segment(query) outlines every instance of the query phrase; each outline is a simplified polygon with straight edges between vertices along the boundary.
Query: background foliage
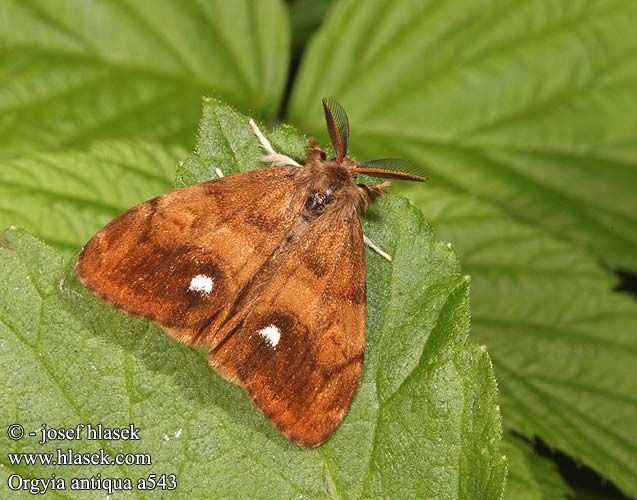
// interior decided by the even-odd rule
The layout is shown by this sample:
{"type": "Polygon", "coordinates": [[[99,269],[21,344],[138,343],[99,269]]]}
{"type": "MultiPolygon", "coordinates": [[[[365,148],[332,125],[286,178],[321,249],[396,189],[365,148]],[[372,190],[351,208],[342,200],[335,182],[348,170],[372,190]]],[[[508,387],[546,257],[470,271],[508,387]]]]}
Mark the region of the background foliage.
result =
{"type": "MultiPolygon", "coordinates": [[[[637,271],[637,39],[633,27],[637,4],[629,0],[429,1],[425,0],[308,2],[204,2],[3,0],[0,4],[0,228],[12,224],[27,229],[69,257],[98,229],[128,206],[170,189],[176,162],[191,156],[203,95],[212,95],[267,123],[283,120],[327,142],[318,102],[325,95],[335,96],[350,113],[352,154],[362,159],[389,156],[408,157],[427,165],[432,179],[428,186],[398,186],[416,202],[441,238],[451,242],[460,254],[463,271],[472,275],[472,338],[488,348],[498,381],[505,434],[503,450],[510,460],[506,498],[598,498],[637,497],[637,338],[637,311],[634,298],[617,292],[617,271],[637,271]],[[588,485],[592,470],[607,483],[588,485]],[[586,467],[573,473],[568,460],[586,467]],[[569,484],[559,475],[556,458],[569,484]]],[[[25,253],[49,263],[47,278],[5,309],[5,326],[23,300],[38,298],[55,310],[53,277],[61,268],[61,257],[33,242],[8,245],[12,270],[25,253]]],[[[159,336],[136,336],[141,355],[123,337],[120,370],[131,377],[155,347],[177,358],[192,354],[159,336]]],[[[112,330],[149,328],[114,316],[112,330]]],[[[212,400],[231,390],[208,376],[212,400]]],[[[99,349],[104,335],[79,334],[91,348],[99,349]]],[[[145,392],[128,394],[121,401],[143,400],[145,392]]],[[[61,324],[79,320],[72,315],[61,324]]]]}

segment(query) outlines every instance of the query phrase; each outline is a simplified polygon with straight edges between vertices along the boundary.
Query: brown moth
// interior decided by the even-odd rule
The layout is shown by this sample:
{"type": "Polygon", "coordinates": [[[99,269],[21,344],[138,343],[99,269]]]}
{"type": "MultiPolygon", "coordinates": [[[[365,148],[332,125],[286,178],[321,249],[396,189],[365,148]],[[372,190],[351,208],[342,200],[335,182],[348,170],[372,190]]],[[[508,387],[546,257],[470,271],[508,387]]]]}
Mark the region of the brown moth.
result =
{"type": "MultiPolygon", "coordinates": [[[[369,186],[355,183],[358,174],[418,181],[424,180],[417,165],[402,160],[390,159],[359,163],[347,156],[349,125],[344,109],[333,99],[322,100],[330,138],[337,156],[329,161],[315,140],[311,139],[305,166],[274,167],[229,176],[170,192],[133,207],[103,228],[85,245],[76,265],[77,274],[86,288],[116,308],[159,325],[180,342],[207,349],[209,363],[225,378],[246,389],[258,409],[288,438],[301,446],[314,447],[324,442],[340,424],[348,410],[360,380],[364,358],[366,325],[366,278],[364,238],[357,212],[386,190],[388,183],[369,186]]],[[[298,164],[285,156],[277,154],[266,157],[281,163],[298,164]]],[[[270,143],[256,130],[266,148],[270,143]]]]}

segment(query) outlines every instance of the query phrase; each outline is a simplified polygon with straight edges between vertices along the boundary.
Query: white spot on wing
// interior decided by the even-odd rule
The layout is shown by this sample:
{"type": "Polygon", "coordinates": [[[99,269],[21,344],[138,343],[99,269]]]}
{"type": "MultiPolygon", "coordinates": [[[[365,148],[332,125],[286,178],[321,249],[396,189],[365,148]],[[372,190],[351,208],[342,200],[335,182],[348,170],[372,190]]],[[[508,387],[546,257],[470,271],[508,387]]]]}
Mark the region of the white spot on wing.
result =
{"type": "Polygon", "coordinates": [[[214,283],[212,278],[205,275],[199,274],[192,278],[189,286],[189,290],[199,292],[204,295],[208,295],[211,291],[213,287],[214,283]]]}
{"type": "Polygon", "coordinates": [[[272,324],[258,331],[258,334],[266,340],[272,348],[276,347],[280,341],[281,333],[277,326],[272,324]]]}

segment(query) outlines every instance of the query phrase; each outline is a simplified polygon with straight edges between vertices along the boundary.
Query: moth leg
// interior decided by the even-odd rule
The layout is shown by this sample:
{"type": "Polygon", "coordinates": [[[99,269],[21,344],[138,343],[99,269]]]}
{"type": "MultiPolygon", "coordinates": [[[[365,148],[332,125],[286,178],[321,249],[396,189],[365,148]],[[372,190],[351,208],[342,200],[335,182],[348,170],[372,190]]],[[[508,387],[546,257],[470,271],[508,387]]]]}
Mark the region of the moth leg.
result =
{"type": "Polygon", "coordinates": [[[387,253],[379,247],[370,239],[365,235],[363,234],[364,243],[371,249],[377,253],[388,261],[392,262],[392,256],[387,253]]]}
{"type": "Polygon", "coordinates": [[[223,178],[224,176],[223,172],[218,168],[219,167],[215,168],[215,174],[216,174],[218,178],[223,178]]]}
{"type": "Polygon", "coordinates": [[[262,160],[271,163],[275,166],[296,166],[300,167],[301,165],[293,159],[274,150],[271,144],[258,127],[252,118],[250,118],[249,123],[254,133],[257,137],[262,147],[268,154],[262,157],[262,160]]]}
{"type": "MultiPolygon", "coordinates": [[[[382,184],[372,185],[358,184],[359,193],[363,202],[363,207],[366,209],[373,199],[384,194],[391,185],[387,182],[380,183],[382,184]]],[[[364,244],[384,258],[388,261],[392,262],[392,257],[378,246],[363,233],[364,244]]]]}

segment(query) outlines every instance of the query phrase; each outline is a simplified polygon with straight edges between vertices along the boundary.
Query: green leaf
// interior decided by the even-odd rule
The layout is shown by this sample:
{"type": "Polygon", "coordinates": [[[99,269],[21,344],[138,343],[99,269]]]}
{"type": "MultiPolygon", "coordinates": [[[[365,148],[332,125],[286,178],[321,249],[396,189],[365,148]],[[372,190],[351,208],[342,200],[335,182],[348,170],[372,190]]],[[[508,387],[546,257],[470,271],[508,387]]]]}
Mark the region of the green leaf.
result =
{"type": "Polygon", "coordinates": [[[183,148],[161,146],[156,143],[128,142],[120,141],[94,144],[86,151],[70,151],[50,153],[41,153],[5,160],[0,171],[0,228],[12,224],[27,229],[54,246],[69,253],[75,252],[99,229],[116,216],[132,206],[169,190],[176,161],[187,154],[183,148]]]}
{"type": "MultiPolygon", "coordinates": [[[[216,178],[219,174],[226,175],[253,170],[264,166],[261,157],[265,154],[252,129],[248,124],[250,119],[222,101],[208,98],[204,99],[202,116],[199,127],[199,134],[196,146],[196,157],[190,158],[179,165],[175,182],[175,187],[179,188],[216,178]]],[[[269,139],[275,150],[286,151],[289,156],[300,161],[304,161],[307,148],[307,139],[295,129],[285,124],[280,124],[270,135],[269,139]]]]}
{"type": "Polygon", "coordinates": [[[419,190],[416,200],[444,238],[457,244],[463,259],[463,266],[472,276],[472,334],[479,342],[487,345],[499,382],[505,425],[530,438],[537,435],[550,446],[564,451],[576,459],[594,468],[630,495],[637,495],[637,380],[634,375],[637,362],[637,309],[634,299],[612,291],[615,279],[587,254],[538,230],[514,221],[495,208],[474,198],[431,187],[419,190]]]}
{"type": "MultiPolygon", "coordinates": [[[[352,497],[499,499],[502,495],[506,463],[499,450],[501,434],[494,377],[487,353],[466,342],[469,327],[468,282],[460,273],[455,251],[435,240],[432,231],[418,210],[401,198],[390,196],[376,202],[363,223],[367,234],[395,256],[392,263],[368,252],[368,346],[362,383],[344,423],[324,445],[314,450],[302,449],[286,440],[254,409],[243,390],[221,379],[207,364],[203,353],[175,342],[158,328],[114,311],[82,288],[73,273],[74,258],[63,274],[59,255],[22,231],[8,230],[0,239],[0,279],[15,291],[9,296],[0,296],[0,337],[3,379],[1,429],[16,421],[35,431],[44,421],[52,426],[71,426],[88,422],[121,426],[133,423],[141,429],[141,442],[76,442],[77,451],[150,452],[153,466],[89,467],[56,468],[58,477],[101,475],[139,478],[149,473],[176,473],[180,498],[234,497],[285,498],[302,496],[315,498],[352,497]]],[[[218,142],[242,145],[248,127],[246,118],[219,128],[218,142]]],[[[4,483],[10,473],[48,477],[50,469],[39,466],[13,466],[2,454],[0,472],[4,483]]],[[[0,434],[0,447],[12,451],[51,451],[57,444],[39,446],[27,439],[11,443],[4,432],[0,434]]],[[[188,161],[190,179],[209,179],[203,158],[188,161]]],[[[227,116],[232,110],[212,100],[206,104],[216,116],[227,116]]],[[[239,150],[220,149],[213,156],[236,155],[239,150]]],[[[64,498],[81,498],[76,492],[65,491],[64,498]]],[[[202,130],[202,136],[213,137],[211,130],[202,130]]],[[[248,161],[258,162],[259,152],[248,161]]],[[[228,162],[229,170],[240,164],[228,162]]],[[[294,144],[288,128],[285,135],[294,144]]]]}
{"type": "Polygon", "coordinates": [[[6,0],[0,3],[0,136],[2,140],[1,157],[14,156],[35,150],[83,146],[94,140],[132,138],[192,145],[202,95],[213,94],[263,116],[272,117],[277,112],[284,87],[288,60],[289,31],[286,11],[279,0],[229,2],[222,0],[200,1],[108,0],[88,3],[83,0],[6,0]]]}
{"type": "Polygon", "coordinates": [[[291,98],[289,119],[304,130],[326,137],[319,113],[309,113],[324,96],[335,96],[350,114],[353,150],[363,159],[389,156],[406,157],[427,165],[434,183],[490,201],[517,220],[536,225],[556,237],[578,243],[612,266],[637,270],[637,63],[637,38],[633,35],[637,4],[632,0],[532,2],[502,2],[482,0],[462,4],[429,0],[366,1],[346,0],[335,3],[324,25],[311,42],[291,98]]]}
{"type": "Polygon", "coordinates": [[[552,462],[535,454],[529,445],[517,437],[507,433],[503,442],[503,450],[509,460],[509,473],[505,493],[505,500],[565,500],[571,497],[569,488],[564,482],[552,462]]]}

